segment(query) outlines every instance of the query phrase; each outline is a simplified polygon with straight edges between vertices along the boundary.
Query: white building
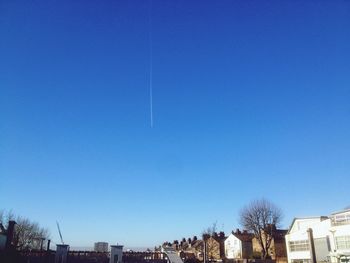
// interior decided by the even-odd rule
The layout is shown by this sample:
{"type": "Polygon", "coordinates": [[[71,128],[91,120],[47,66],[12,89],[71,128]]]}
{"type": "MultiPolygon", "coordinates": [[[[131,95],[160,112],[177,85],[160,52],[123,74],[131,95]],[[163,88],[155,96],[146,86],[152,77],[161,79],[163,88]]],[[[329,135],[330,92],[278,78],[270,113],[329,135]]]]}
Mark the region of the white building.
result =
{"type": "Polygon", "coordinates": [[[123,261],[123,246],[121,245],[111,245],[111,246],[110,263],[122,263],[123,261]]]}
{"type": "Polygon", "coordinates": [[[108,243],[106,242],[97,242],[95,243],[94,244],[94,251],[97,252],[108,252],[108,243]]]}
{"type": "Polygon", "coordinates": [[[311,262],[311,255],[310,251],[311,245],[307,230],[312,228],[315,253],[317,262],[321,262],[330,261],[335,263],[338,262],[346,262],[346,260],[350,259],[350,209],[334,213],[327,217],[322,216],[320,217],[296,218],[294,219],[290,228],[286,236],[285,235],[287,249],[288,263],[307,263],[311,262]]]}
{"type": "Polygon", "coordinates": [[[248,258],[251,256],[252,252],[252,241],[253,235],[245,232],[239,232],[238,229],[235,233],[233,232],[225,239],[224,243],[225,251],[225,255],[227,259],[237,259],[248,258]]]}

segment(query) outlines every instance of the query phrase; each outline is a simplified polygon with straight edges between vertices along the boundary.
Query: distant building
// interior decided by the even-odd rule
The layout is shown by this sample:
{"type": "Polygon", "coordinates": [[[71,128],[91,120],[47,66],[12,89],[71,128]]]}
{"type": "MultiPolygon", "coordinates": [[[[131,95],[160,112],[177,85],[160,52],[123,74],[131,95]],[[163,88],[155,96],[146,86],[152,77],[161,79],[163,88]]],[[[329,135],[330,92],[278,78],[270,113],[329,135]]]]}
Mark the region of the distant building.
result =
{"type": "Polygon", "coordinates": [[[331,214],[329,217],[325,216],[300,218],[295,218],[292,223],[287,235],[285,236],[288,256],[288,263],[307,263],[311,262],[310,250],[311,246],[307,230],[312,229],[315,252],[317,262],[324,262],[326,261],[334,263],[345,262],[350,262],[350,209],[349,209],[331,214]]]}
{"type": "Polygon", "coordinates": [[[108,252],[108,243],[106,242],[96,242],[94,245],[94,251],[97,252],[108,252]]]}
{"type": "Polygon", "coordinates": [[[184,260],[189,260],[196,259],[200,261],[204,261],[204,253],[206,250],[206,257],[208,260],[215,261],[223,260],[225,257],[224,241],[226,239],[224,231],[219,233],[213,233],[204,243],[204,240],[198,240],[196,236],[187,239],[187,241],[184,237],[180,243],[176,240],[172,243],[166,242],[162,245],[171,248],[184,260]]]}
{"type": "Polygon", "coordinates": [[[237,229],[236,232],[232,232],[225,240],[224,242],[225,252],[225,257],[228,259],[247,259],[251,257],[252,255],[252,240],[254,236],[253,234],[249,233],[246,231],[241,232],[241,231],[237,229]]]}

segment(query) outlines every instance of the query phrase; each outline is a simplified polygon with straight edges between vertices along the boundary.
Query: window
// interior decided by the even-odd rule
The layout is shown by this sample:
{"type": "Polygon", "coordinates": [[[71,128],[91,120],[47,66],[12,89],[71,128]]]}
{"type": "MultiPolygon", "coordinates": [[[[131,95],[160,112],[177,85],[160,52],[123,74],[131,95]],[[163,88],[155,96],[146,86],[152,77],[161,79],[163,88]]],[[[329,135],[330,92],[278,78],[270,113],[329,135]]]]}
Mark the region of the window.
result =
{"type": "Polygon", "coordinates": [[[336,237],[336,245],[337,249],[350,249],[350,236],[338,236],[340,237],[336,237]]]}
{"type": "Polygon", "coordinates": [[[289,244],[289,248],[291,252],[298,251],[308,251],[309,249],[309,241],[307,240],[301,240],[297,241],[290,241],[289,244]]]}
{"type": "Polygon", "coordinates": [[[333,217],[332,218],[332,225],[341,225],[350,224],[350,213],[346,213],[348,214],[344,214],[336,215],[333,217]]]}

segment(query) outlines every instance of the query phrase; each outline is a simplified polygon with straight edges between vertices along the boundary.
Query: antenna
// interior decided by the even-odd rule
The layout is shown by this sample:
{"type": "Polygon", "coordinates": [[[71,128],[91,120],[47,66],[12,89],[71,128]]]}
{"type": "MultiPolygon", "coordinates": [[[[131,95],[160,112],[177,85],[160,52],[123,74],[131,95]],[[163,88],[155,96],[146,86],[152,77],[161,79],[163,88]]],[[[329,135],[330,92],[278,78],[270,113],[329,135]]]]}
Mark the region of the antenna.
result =
{"type": "Polygon", "coordinates": [[[61,242],[64,246],[64,243],[61,232],[58,221],[56,221],[57,226],[59,234],[61,241],[61,242]]]}

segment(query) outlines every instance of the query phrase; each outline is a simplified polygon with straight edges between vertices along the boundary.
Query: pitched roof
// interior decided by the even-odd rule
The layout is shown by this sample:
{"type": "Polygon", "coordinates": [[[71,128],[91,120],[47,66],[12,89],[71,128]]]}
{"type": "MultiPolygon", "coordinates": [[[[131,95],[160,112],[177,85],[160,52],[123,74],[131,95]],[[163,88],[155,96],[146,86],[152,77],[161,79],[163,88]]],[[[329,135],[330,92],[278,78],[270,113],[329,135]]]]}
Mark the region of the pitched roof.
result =
{"type": "Polygon", "coordinates": [[[233,235],[239,239],[244,242],[249,242],[253,239],[254,235],[255,234],[249,233],[232,233],[233,235]]]}
{"type": "Polygon", "coordinates": [[[210,236],[208,240],[210,240],[210,239],[219,243],[220,243],[220,239],[219,239],[216,237],[211,236],[211,238],[210,236]]]}
{"type": "Polygon", "coordinates": [[[292,222],[286,234],[289,234],[296,220],[312,219],[320,219],[320,221],[322,221],[328,219],[328,217],[326,216],[311,216],[309,217],[295,217],[292,222]]]}
{"type": "Polygon", "coordinates": [[[197,248],[198,246],[202,246],[203,244],[203,240],[196,240],[192,245],[193,248],[197,248]]]}
{"type": "Polygon", "coordinates": [[[181,246],[183,250],[184,249],[186,249],[191,245],[187,242],[183,242],[181,246]]]}
{"type": "Polygon", "coordinates": [[[284,239],[286,234],[287,234],[289,230],[283,229],[276,229],[273,234],[273,238],[276,240],[280,239],[284,239]]]}

